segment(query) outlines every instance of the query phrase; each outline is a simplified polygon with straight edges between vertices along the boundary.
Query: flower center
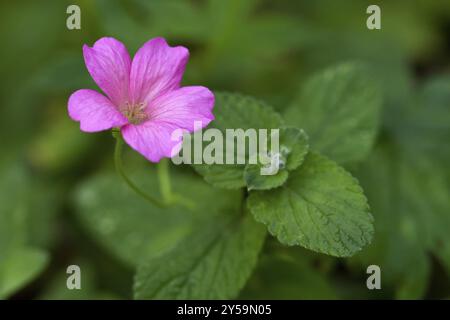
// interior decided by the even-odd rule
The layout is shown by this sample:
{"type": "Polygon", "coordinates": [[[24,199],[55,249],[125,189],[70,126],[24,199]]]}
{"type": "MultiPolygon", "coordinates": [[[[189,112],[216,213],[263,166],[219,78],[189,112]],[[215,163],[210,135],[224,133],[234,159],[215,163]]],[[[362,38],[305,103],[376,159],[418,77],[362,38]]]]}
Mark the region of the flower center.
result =
{"type": "Polygon", "coordinates": [[[136,125],[137,125],[147,120],[148,120],[148,116],[144,109],[145,109],[145,103],[131,104],[127,102],[120,108],[120,112],[128,119],[129,123],[136,125]]]}

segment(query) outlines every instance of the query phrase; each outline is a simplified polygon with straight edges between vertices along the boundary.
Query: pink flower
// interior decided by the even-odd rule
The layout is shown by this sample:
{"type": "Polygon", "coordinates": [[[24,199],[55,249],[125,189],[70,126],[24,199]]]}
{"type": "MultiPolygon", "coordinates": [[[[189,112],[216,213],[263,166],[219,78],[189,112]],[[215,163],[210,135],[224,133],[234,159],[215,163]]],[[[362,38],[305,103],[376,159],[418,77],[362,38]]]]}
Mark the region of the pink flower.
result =
{"type": "Polygon", "coordinates": [[[69,116],[74,120],[80,122],[80,130],[87,132],[98,132],[116,127],[120,128],[123,137],[127,144],[153,162],[158,162],[163,157],[172,157],[179,151],[181,139],[172,140],[172,131],[179,129],[194,131],[194,121],[200,121],[203,127],[207,126],[214,118],[212,111],[214,104],[214,94],[208,89],[201,86],[179,87],[189,55],[188,50],[182,46],[170,47],[163,38],[155,38],[145,43],[137,52],[132,61],[126,48],[121,42],[113,38],[106,37],[98,40],[93,47],[83,46],[83,52],[86,66],[91,76],[106,96],[89,89],[82,89],[75,92],[70,96],[68,103],[69,116]]]}

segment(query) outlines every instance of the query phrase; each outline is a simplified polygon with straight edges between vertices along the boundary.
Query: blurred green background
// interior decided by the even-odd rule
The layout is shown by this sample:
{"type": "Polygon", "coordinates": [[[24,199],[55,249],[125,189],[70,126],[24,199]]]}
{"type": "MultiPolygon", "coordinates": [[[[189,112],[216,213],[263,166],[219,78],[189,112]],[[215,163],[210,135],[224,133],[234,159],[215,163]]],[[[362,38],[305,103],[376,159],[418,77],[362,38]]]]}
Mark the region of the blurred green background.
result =
{"type": "MultiPolygon", "coordinates": [[[[450,147],[450,0],[432,0],[365,1],[361,0],[228,0],[203,0],[55,1],[1,1],[0,8],[1,51],[0,57],[0,298],[25,299],[84,298],[131,298],[136,252],[162,250],[173,243],[181,215],[173,215],[169,220],[156,222],[143,215],[112,209],[97,219],[97,212],[107,209],[97,208],[86,199],[97,196],[113,209],[115,196],[133,202],[116,187],[120,180],[103,181],[102,189],[86,182],[99,173],[113,171],[112,152],[114,143],[110,133],[84,134],[67,116],[67,99],[75,89],[96,87],[83,64],[82,44],[92,45],[99,37],[111,36],[121,40],[132,54],[145,42],[154,36],[163,36],[173,45],[185,45],[192,54],[182,83],[204,85],[214,90],[236,91],[263,99],[281,112],[295,96],[304,80],[313,73],[340,62],[363,61],[372,67],[373,75],[382,85],[384,93],[383,114],[376,145],[366,161],[350,168],[363,185],[374,215],[376,232],[373,243],[352,259],[336,259],[298,248],[285,248],[268,238],[256,271],[241,294],[243,298],[334,299],[450,298],[450,147]],[[83,291],[66,290],[66,266],[79,264],[83,271],[83,291]],[[366,287],[366,267],[371,264],[381,265],[383,290],[368,291],[366,287]],[[370,31],[366,26],[366,7],[371,4],[381,5],[382,29],[370,31]],[[81,30],[68,30],[66,9],[72,3],[81,7],[81,30]],[[158,240],[152,234],[165,226],[170,234],[158,240]],[[87,197],[81,206],[79,197],[87,197]]],[[[148,166],[139,155],[129,152],[126,160],[130,168],[148,166]]],[[[175,172],[193,179],[194,173],[188,166],[175,172]]]]}

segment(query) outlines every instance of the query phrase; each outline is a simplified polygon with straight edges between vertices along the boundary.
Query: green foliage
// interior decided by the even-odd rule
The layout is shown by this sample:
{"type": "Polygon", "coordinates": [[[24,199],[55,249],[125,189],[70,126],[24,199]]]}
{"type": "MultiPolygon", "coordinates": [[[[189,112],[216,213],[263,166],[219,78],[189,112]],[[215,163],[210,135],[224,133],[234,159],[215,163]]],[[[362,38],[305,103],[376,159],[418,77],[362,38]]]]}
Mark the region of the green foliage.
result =
{"type": "Polygon", "coordinates": [[[398,297],[405,298],[419,298],[423,296],[427,288],[430,270],[430,263],[427,253],[434,252],[445,264],[448,254],[445,247],[449,240],[447,231],[450,226],[450,217],[448,213],[448,192],[450,188],[450,184],[439,164],[421,155],[411,158],[409,153],[394,151],[392,145],[379,147],[364,167],[358,174],[367,193],[375,214],[375,228],[379,234],[374,244],[359,257],[365,262],[376,261],[386,270],[385,275],[387,282],[397,290],[398,297]],[[408,267],[412,265],[416,266],[412,273],[408,267]]]}
{"type": "Polygon", "coordinates": [[[179,247],[159,258],[150,260],[140,266],[136,275],[134,290],[136,299],[226,299],[235,298],[250,276],[256,264],[256,259],[261,249],[266,232],[262,226],[254,221],[249,215],[242,216],[243,212],[236,212],[231,215],[226,216],[211,226],[207,225],[203,230],[189,238],[179,247]]]}
{"type": "Polygon", "coordinates": [[[423,91],[419,91],[415,106],[408,106],[400,112],[406,115],[401,127],[390,128],[391,139],[379,145],[356,173],[365,189],[375,215],[375,241],[368,249],[354,258],[362,264],[378,263],[384,271],[386,282],[395,290],[397,298],[414,299],[424,297],[428,286],[431,269],[431,262],[428,256],[432,251],[441,261],[444,267],[448,266],[449,253],[446,245],[449,241],[448,231],[450,227],[449,202],[450,178],[446,161],[448,157],[441,144],[443,140],[450,138],[448,116],[449,106],[447,97],[449,92],[448,80],[441,79],[425,84],[423,91]],[[415,107],[416,112],[410,114],[405,112],[415,107]],[[420,122],[415,116],[421,116],[420,122]]]}
{"type": "MultiPolygon", "coordinates": [[[[289,245],[301,245],[316,251],[337,256],[350,256],[370,242],[373,233],[372,220],[366,199],[356,180],[348,173],[333,162],[315,154],[310,154],[305,164],[301,165],[308,150],[307,137],[302,130],[294,128],[281,128],[280,133],[280,171],[273,175],[263,176],[260,170],[264,165],[232,165],[228,164],[196,165],[197,171],[203,175],[206,181],[215,186],[233,188],[246,186],[251,191],[248,202],[251,211],[257,220],[266,224],[270,232],[276,236],[283,243],[289,245]],[[269,190],[264,192],[255,190],[269,190]]],[[[214,127],[224,133],[231,128],[247,129],[252,128],[268,129],[281,127],[283,123],[276,113],[251,98],[228,94],[217,94],[217,100],[214,127]]],[[[332,102],[334,109],[348,109],[349,104],[355,108],[359,106],[358,101],[345,97],[332,102]]],[[[348,142],[333,147],[334,153],[343,154],[351,143],[350,136],[342,138],[348,142]]],[[[238,149],[225,148],[229,138],[224,134],[227,140],[221,154],[232,151],[233,160],[241,156],[238,149]]],[[[336,127],[348,127],[347,117],[341,116],[335,122],[336,127]]],[[[363,138],[359,143],[359,147],[370,148],[371,141],[363,138]]],[[[340,79],[333,81],[335,86],[342,83],[347,87],[347,82],[340,79]]],[[[349,71],[345,65],[342,72],[345,79],[349,71]]],[[[247,163],[250,156],[247,145],[245,157],[247,163]]],[[[373,96],[364,96],[359,99],[364,102],[373,96]]],[[[317,109],[319,114],[330,111],[317,109]]],[[[338,93],[337,97],[346,96],[338,93]]],[[[355,127],[350,126],[349,132],[355,127]]]]}
{"type": "Polygon", "coordinates": [[[402,126],[393,126],[390,128],[395,134],[397,140],[411,153],[433,154],[433,157],[441,163],[444,163],[450,156],[449,148],[442,147],[450,140],[450,110],[449,106],[450,96],[450,76],[442,76],[432,78],[425,83],[416,96],[412,98],[412,102],[399,110],[399,115],[403,120],[402,126]]]}
{"type": "Polygon", "coordinates": [[[22,167],[6,162],[0,170],[4,172],[0,181],[1,206],[0,211],[0,298],[6,298],[25,286],[43,271],[47,265],[49,259],[47,251],[36,247],[47,243],[47,234],[51,231],[45,223],[52,213],[49,207],[42,206],[43,195],[32,187],[30,178],[22,167]],[[38,193],[39,197],[35,197],[34,193],[38,193]]]}
{"type": "Polygon", "coordinates": [[[299,299],[303,300],[320,299],[336,299],[336,294],[330,283],[306,261],[279,254],[262,256],[259,265],[246,287],[241,294],[241,298],[246,299],[264,299],[268,300],[299,299]],[[297,285],[301,283],[301,288],[297,285]]]}
{"type": "Polygon", "coordinates": [[[1,260],[0,277],[1,278],[0,285],[0,298],[5,298],[12,294],[34,279],[46,266],[49,258],[47,253],[39,249],[35,249],[27,247],[17,247],[9,251],[11,252],[1,260]]]}
{"type": "Polygon", "coordinates": [[[248,205],[255,219],[267,225],[269,232],[277,237],[279,241],[287,245],[301,245],[312,250],[340,257],[352,255],[370,242],[373,231],[372,222],[373,218],[369,212],[367,201],[359,184],[349,173],[332,161],[314,153],[310,153],[301,167],[291,173],[290,178],[286,184],[282,187],[272,191],[256,191],[251,193],[248,201],[248,205]]]}
{"type": "MultiPolygon", "coordinates": [[[[343,299],[391,299],[448,298],[450,294],[450,152],[450,79],[447,73],[450,8],[448,1],[400,0],[381,3],[382,31],[367,30],[365,23],[367,3],[357,0],[276,1],[256,0],[181,0],[81,1],[82,29],[69,31],[64,26],[65,1],[32,2],[28,1],[3,1],[0,5],[0,27],[3,49],[0,53],[0,104],[0,299],[17,298],[60,299],[149,298],[343,299]],[[177,205],[158,210],[131,191],[112,171],[112,140],[109,133],[83,134],[67,115],[67,97],[80,87],[98,89],[85,68],[81,47],[107,35],[122,40],[132,54],[151,37],[164,36],[170,44],[189,47],[190,57],[182,85],[202,85],[212,89],[239,93],[216,93],[215,120],[209,126],[225,133],[225,129],[280,129],[280,167],[276,175],[260,175],[264,164],[206,165],[171,167],[172,190],[194,203],[194,207],[177,205]],[[82,269],[82,291],[66,289],[67,265],[78,264],[82,269]],[[381,266],[382,290],[368,290],[365,285],[367,265],[381,266]]],[[[153,165],[141,165],[142,159],[128,151],[124,164],[134,183],[159,198],[162,194],[153,165]]]]}
{"type": "Polygon", "coordinates": [[[371,149],[378,127],[378,116],[381,105],[381,94],[376,85],[368,76],[369,70],[359,65],[349,63],[328,69],[308,80],[299,94],[285,112],[285,118],[288,124],[304,128],[310,137],[311,143],[314,149],[319,151],[339,163],[346,163],[358,161],[364,158],[371,149]]]}
{"type": "MultiPolygon", "coordinates": [[[[267,156],[264,164],[260,163],[254,165],[250,164],[245,165],[244,178],[248,190],[266,190],[278,187],[285,183],[289,175],[288,171],[294,170],[295,169],[302,164],[309,148],[307,135],[304,131],[297,128],[282,128],[279,132],[279,158],[274,159],[267,156]],[[278,172],[267,175],[263,175],[261,171],[265,166],[267,170],[273,165],[274,160],[279,162],[278,172]]],[[[271,140],[270,140],[268,149],[272,150],[271,140]]],[[[261,153],[260,156],[265,157],[261,153]]]]}
{"type": "Polygon", "coordinates": [[[277,172],[279,173],[268,175],[262,175],[261,172],[263,166],[258,164],[252,165],[249,164],[245,166],[244,177],[247,187],[248,191],[255,190],[267,190],[279,187],[283,185],[287,181],[289,174],[286,169],[282,169],[277,172]]]}
{"type": "MultiPolygon", "coordinates": [[[[248,129],[267,129],[270,133],[270,129],[278,129],[283,125],[283,121],[280,115],[275,112],[271,107],[260,101],[250,97],[237,94],[223,93],[216,93],[215,113],[215,120],[209,128],[215,128],[221,131],[224,137],[227,139],[226,129],[241,129],[245,131],[248,129]]],[[[237,143],[233,142],[236,148],[226,148],[227,144],[232,143],[233,137],[228,136],[230,140],[224,140],[222,152],[224,159],[228,156],[234,158],[236,163],[239,158],[245,161],[243,164],[229,164],[224,165],[216,164],[210,165],[202,164],[193,166],[205,179],[208,182],[215,186],[228,189],[243,188],[246,184],[244,177],[245,164],[248,163],[249,156],[248,145],[244,149],[245,154],[239,153],[239,149],[236,147],[237,143]],[[230,156],[227,152],[233,152],[230,156]]]]}
{"type": "MultiPolygon", "coordinates": [[[[196,224],[205,219],[206,215],[213,217],[236,196],[236,192],[226,193],[211,188],[202,181],[182,174],[174,176],[176,183],[174,185],[175,191],[183,192],[184,196],[192,199],[196,206],[192,211],[179,206],[164,208],[156,208],[131,190],[114,172],[97,176],[79,187],[77,197],[78,208],[77,212],[81,222],[90,233],[106,248],[127,264],[134,266],[138,265],[143,260],[161,255],[171,250],[196,228],[196,224]],[[214,207],[210,202],[203,199],[214,201],[214,207]]],[[[159,195],[157,175],[147,166],[134,171],[133,178],[140,187],[152,194],[159,195]]]]}

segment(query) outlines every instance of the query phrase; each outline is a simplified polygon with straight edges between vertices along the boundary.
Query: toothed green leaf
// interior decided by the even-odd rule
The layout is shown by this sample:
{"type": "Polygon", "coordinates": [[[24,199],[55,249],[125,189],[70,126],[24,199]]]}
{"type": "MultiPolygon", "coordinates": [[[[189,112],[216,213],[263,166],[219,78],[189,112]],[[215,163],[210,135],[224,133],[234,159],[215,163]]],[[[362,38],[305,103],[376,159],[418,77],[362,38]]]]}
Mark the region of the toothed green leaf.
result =
{"type": "Polygon", "coordinates": [[[277,237],[281,243],[289,245],[299,245],[312,250],[339,257],[350,256],[360,250],[371,241],[373,230],[373,220],[364,194],[356,179],[334,162],[320,155],[313,153],[309,153],[304,163],[297,170],[290,172],[289,180],[282,187],[268,191],[253,191],[248,198],[248,205],[256,220],[266,224],[270,233],[277,237]]]}

